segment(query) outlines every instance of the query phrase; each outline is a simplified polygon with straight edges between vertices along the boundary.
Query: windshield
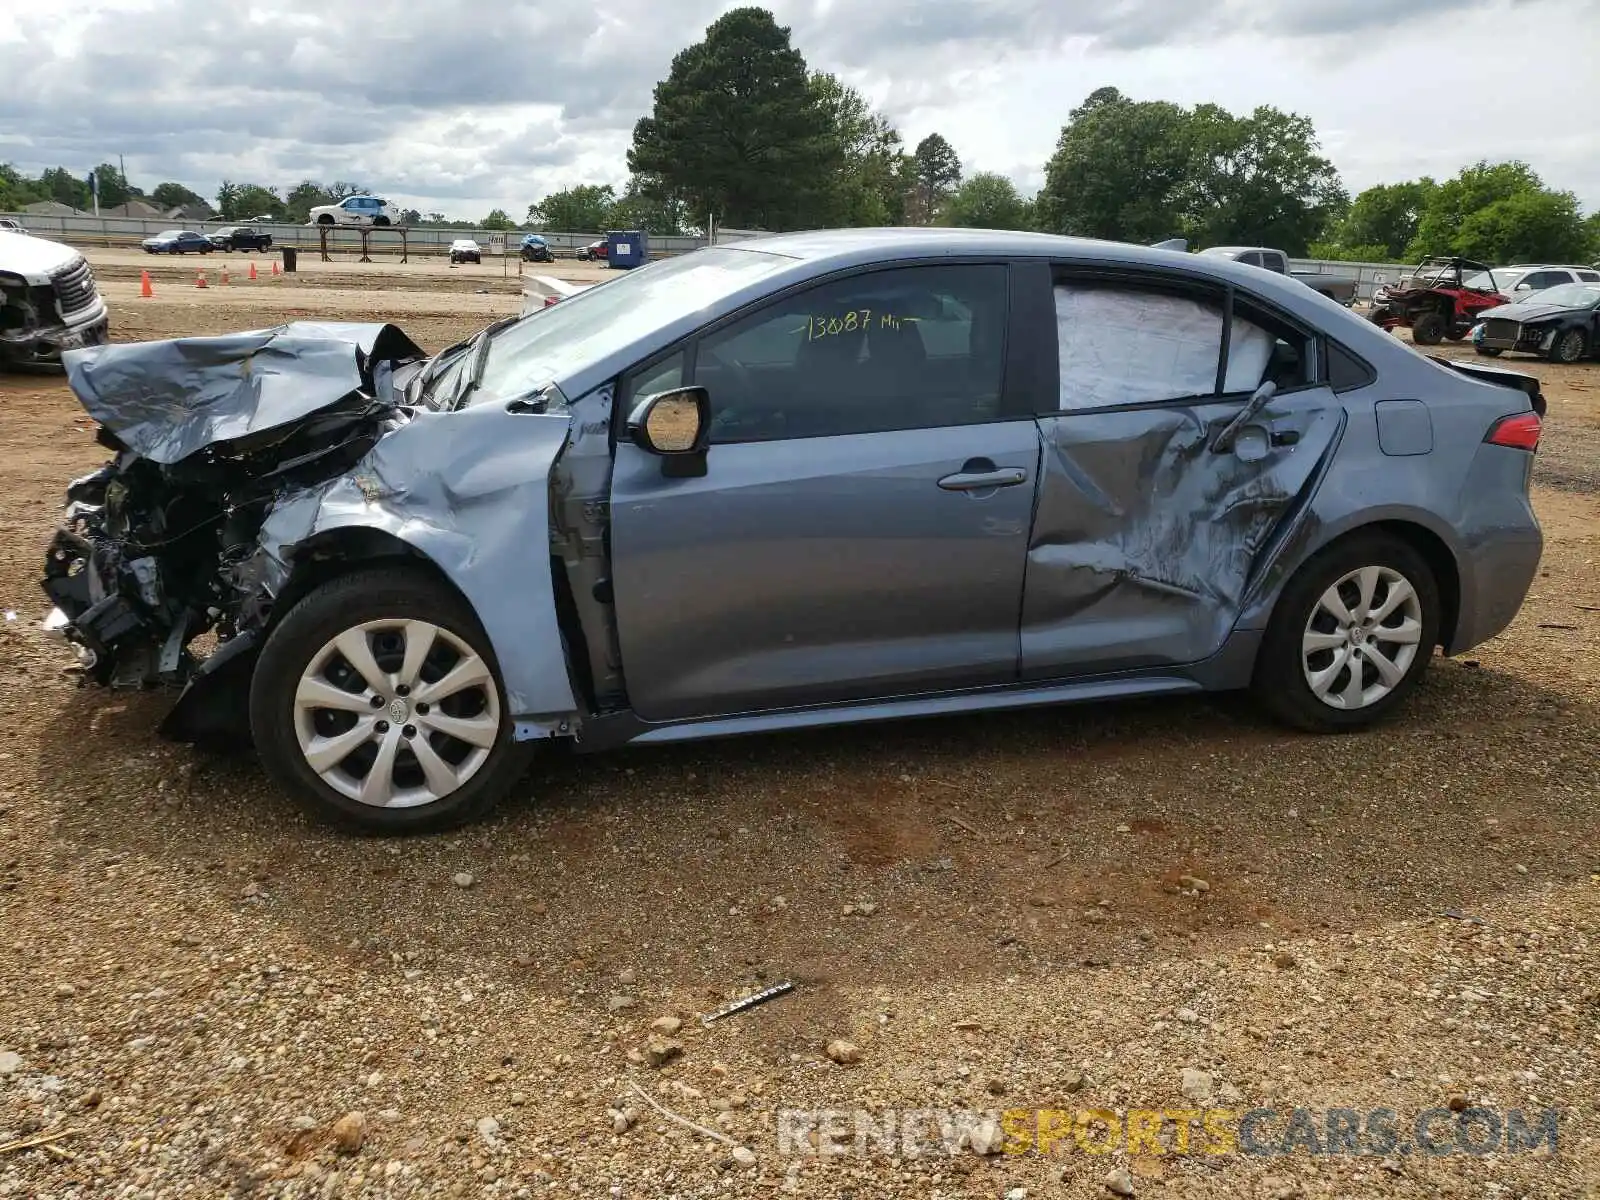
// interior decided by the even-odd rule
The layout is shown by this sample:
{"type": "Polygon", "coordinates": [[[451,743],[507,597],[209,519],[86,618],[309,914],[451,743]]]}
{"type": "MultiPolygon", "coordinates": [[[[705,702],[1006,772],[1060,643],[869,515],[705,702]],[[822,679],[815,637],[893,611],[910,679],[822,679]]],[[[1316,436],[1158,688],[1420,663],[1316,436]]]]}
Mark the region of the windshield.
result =
{"type": "Polygon", "coordinates": [[[1527,271],[1500,270],[1495,272],[1479,272],[1465,279],[1464,286],[1469,289],[1483,291],[1504,291],[1513,287],[1527,271]]]}
{"type": "Polygon", "coordinates": [[[1578,284],[1570,283],[1556,286],[1533,293],[1522,301],[1536,300],[1538,304],[1574,308],[1591,308],[1600,303],[1600,284],[1578,284]]]}
{"type": "Polygon", "coordinates": [[[158,233],[157,238],[166,239],[175,239],[181,236],[183,231],[175,230],[169,230],[158,233]]]}
{"type": "MultiPolygon", "coordinates": [[[[565,371],[618,351],[650,332],[710,306],[794,261],[783,255],[727,248],[706,248],[657,262],[601,284],[523,318],[492,337],[473,402],[522,397],[544,386],[565,371]]],[[[442,373],[435,388],[438,396],[452,396],[468,356],[461,356],[442,373]]]]}

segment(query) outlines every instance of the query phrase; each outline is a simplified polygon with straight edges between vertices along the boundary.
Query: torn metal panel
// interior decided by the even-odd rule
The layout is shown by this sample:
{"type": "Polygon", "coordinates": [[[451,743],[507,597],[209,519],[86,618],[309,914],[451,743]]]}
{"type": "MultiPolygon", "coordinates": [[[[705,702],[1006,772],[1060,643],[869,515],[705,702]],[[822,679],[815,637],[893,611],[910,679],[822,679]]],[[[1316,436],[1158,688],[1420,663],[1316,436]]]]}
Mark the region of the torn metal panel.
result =
{"type": "Polygon", "coordinates": [[[481,405],[450,412],[420,412],[381,439],[355,468],[335,479],[278,500],[259,533],[260,552],[242,576],[275,591],[293,567],[297,548],[309,539],[341,529],[383,530],[431,560],[460,590],[478,614],[497,656],[511,712],[520,716],[572,717],[577,710],[555,604],[550,547],[549,473],[568,438],[569,413],[519,411],[516,406],[481,405]]]}
{"type": "Polygon", "coordinates": [[[1218,650],[1235,624],[1266,549],[1297,512],[1320,463],[1336,442],[1345,417],[1332,395],[1320,390],[1300,392],[1268,404],[1252,437],[1241,436],[1235,452],[1212,452],[1210,441],[1237,409],[1236,405],[1205,405],[1066,415],[1041,420],[1044,452],[1024,590],[1022,630],[1022,668],[1026,678],[1199,662],[1218,650]]]}
{"type": "Polygon", "coordinates": [[[295,322],[272,329],[220,336],[101,346],[71,352],[63,357],[70,385],[87,412],[131,452],[158,464],[177,464],[213,444],[238,441],[295,423],[364,389],[369,395],[387,390],[374,377],[374,364],[421,358],[423,352],[398,329],[384,324],[295,322]]]}

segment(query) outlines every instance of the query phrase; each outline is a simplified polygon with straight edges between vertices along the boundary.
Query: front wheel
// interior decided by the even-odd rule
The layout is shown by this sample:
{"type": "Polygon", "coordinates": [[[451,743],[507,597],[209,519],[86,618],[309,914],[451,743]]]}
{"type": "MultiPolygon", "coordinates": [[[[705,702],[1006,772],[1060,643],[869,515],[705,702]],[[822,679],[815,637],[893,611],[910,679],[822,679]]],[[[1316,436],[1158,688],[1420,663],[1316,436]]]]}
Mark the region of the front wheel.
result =
{"type": "Polygon", "coordinates": [[[1437,582],[1425,559],[1410,544],[1385,533],[1370,533],[1341,540],[1309,561],[1291,580],[1278,601],[1261,648],[1253,687],[1260,701],[1278,720],[1314,732],[1333,732],[1365,727],[1385,718],[1416,687],[1425,672],[1439,635],[1441,607],[1437,582]]]}
{"type": "Polygon", "coordinates": [[[481,816],[518,780],[527,763],[528,744],[513,741],[513,726],[491,646],[472,610],[449,589],[414,570],[388,567],[359,570],[316,588],[295,605],[267,639],[251,683],[250,710],[253,738],[269,774],[312,814],[362,833],[398,834],[450,828],[481,816]]]}
{"type": "Polygon", "coordinates": [[[1584,357],[1587,347],[1587,339],[1583,330],[1574,328],[1563,331],[1557,335],[1549,351],[1550,361],[1566,364],[1575,364],[1584,357]]]}

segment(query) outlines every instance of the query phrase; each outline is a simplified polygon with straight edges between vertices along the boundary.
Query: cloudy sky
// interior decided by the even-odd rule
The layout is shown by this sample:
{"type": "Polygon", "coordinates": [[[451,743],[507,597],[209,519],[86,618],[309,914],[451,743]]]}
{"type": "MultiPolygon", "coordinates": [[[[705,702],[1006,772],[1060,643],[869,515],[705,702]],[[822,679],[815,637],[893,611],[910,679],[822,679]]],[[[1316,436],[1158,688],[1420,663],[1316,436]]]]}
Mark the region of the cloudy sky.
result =
{"type": "MultiPolygon", "coordinates": [[[[303,178],[360,181],[403,205],[475,218],[498,206],[520,218],[531,200],[572,183],[622,181],[631,128],[675,54],[731,3],[708,0],[506,0],[476,5],[453,0],[51,0],[0,4],[0,159],[30,172],[63,164],[80,173],[121,153],[137,185],[175,179],[210,197],[221,178],[289,186],[303,178]]],[[[997,170],[1035,188],[1067,112],[1094,88],[1111,83],[1135,98],[1218,103],[1236,112],[1264,103],[1310,115],[1352,192],[1376,182],[1452,173],[1472,160],[1526,159],[1554,186],[1575,190],[1589,212],[1600,206],[1600,0],[777,0],[771,5],[813,67],[839,73],[891,115],[910,145],[936,129],[953,142],[967,170],[997,170]]]]}

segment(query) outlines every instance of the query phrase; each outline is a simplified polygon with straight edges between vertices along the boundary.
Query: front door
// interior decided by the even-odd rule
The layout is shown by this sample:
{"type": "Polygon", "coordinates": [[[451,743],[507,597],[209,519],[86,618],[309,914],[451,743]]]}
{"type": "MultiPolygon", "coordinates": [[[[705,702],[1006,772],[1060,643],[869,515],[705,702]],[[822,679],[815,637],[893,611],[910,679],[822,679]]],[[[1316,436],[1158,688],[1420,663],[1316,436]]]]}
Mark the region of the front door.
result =
{"type": "Polygon", "coordinates": [[[1268,550],[1300,511],[1343,427],[1344,411],[1317,359],[1319,340],[1287,319],[1236,294],[1191,287],[1184,280],[1087,278],[1058,271],[1053,289],[1059,341],[1059,410],[1039,420],[1044,445],[1039,501],[1029,558],[1022,623],[1023,676],[1033,680],[1198,663],[1219,651],[1232,630],[1268,550]],[[1225,443],[1218,438],[1267,378],[1281,389],[1237,435],[1225,443]]]}
{"type": "Polygon", "coordinates": [[[629,701],[641,718],[662,721],[1009,682],[1018,675],[1018,618],[1041,443],[1030,412],[1008,401],[1002,385],[1008,290],[1005,265],[909,266],[850,275],[795,293],[710,332],[623,383],[623,412],[642,395],[691,380],[709,389],[714,435],[703,478],[667,478],[660,459],[624,442],[617,450],[611,508],[611,548],[616,612],[629,701]]]}

